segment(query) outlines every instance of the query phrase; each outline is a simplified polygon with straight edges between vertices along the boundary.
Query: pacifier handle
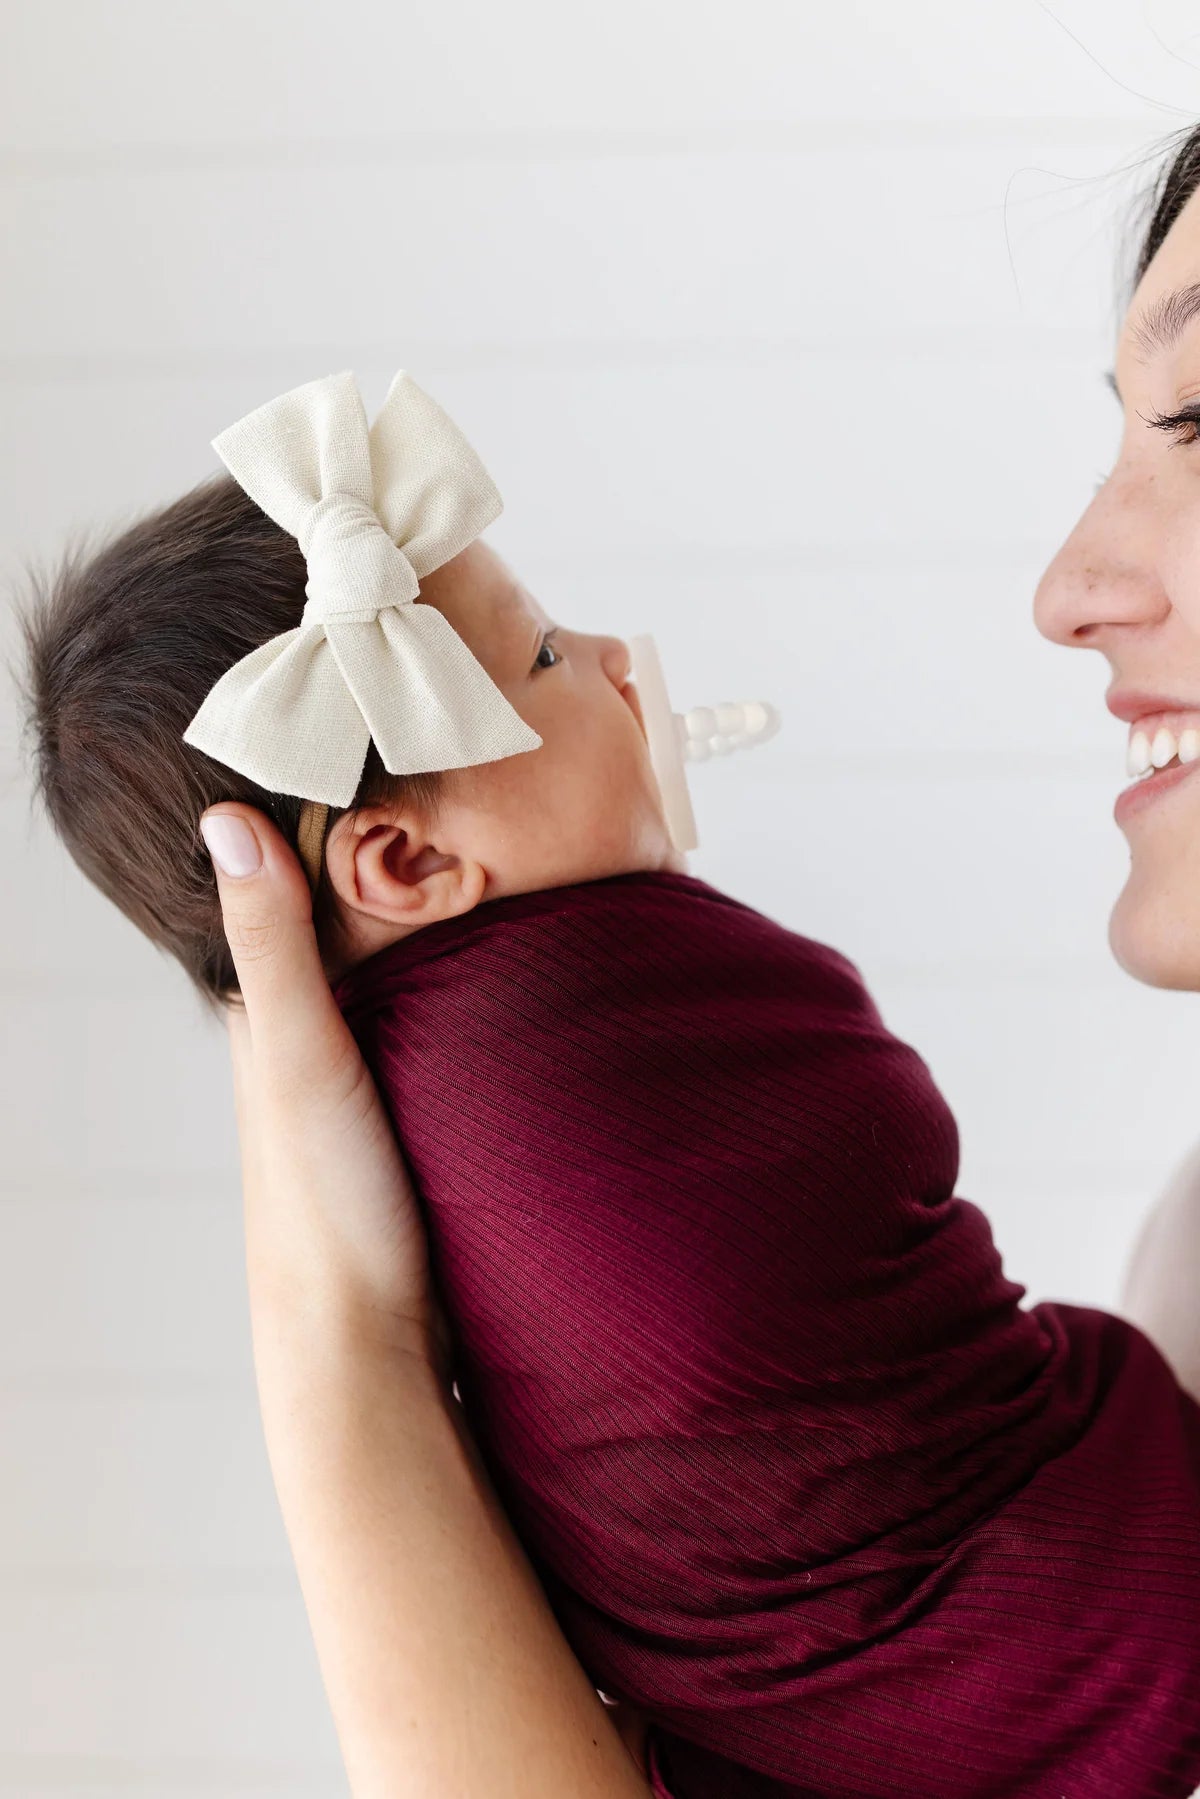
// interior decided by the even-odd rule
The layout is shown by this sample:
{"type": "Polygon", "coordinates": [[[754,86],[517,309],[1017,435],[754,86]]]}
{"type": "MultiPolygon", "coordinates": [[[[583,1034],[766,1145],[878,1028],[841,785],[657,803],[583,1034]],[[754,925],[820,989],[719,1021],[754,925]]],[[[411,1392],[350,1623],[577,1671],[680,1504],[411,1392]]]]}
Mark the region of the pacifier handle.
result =
{"type": "Polygon", "coordinates": [[[674,847],[681,852],[698,848],[698,834],[687,783],[686,764],[766,741],[780,729],[780,714],[767,701],[726,702],[676,715],[672,710],[662,667],[653,638],[647,633],[627,640],[645,726],[650,757],[662,796],[664,813],[674,847]]]}

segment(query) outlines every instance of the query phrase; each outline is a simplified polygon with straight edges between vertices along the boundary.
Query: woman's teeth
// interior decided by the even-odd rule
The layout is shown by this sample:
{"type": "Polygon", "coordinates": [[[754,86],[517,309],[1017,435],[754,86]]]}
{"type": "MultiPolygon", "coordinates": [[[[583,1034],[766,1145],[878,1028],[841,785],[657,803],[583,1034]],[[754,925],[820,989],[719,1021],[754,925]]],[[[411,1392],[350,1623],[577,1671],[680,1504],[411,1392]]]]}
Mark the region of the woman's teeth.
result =
{"type": "Polygon", "coordinates": [[[1159,727],[1152,740],[1146,732],[1136,731],[1130,740],[1127,755],[1127,773],[1134,778],[1145,777],[1166,767],[1177,759],[1182,766],[1200,759],[1200,729],[1186,728],[1178,737],[1166,727],[1159,727]]]}

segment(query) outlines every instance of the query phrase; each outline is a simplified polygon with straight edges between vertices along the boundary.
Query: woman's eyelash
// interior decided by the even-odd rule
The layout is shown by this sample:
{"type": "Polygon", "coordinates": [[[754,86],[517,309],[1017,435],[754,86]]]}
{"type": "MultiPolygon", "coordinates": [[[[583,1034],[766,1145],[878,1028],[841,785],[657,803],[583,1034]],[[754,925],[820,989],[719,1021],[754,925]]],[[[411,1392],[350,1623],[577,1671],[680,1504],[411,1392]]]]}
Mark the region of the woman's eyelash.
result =
{"type": "Polygon", "coordinates": [[[1156,413],[1149,415],[1140,415],[1145,423],[1153,428],[1171,432],[1178,432],[1186,428],[1191,430],[1193,436],[1176,439],[1176,445],[1185,445],[1196,441],[1200,430],[1200,405],[1190,408],[1185,408],[1171,414],[1156,413]]]}

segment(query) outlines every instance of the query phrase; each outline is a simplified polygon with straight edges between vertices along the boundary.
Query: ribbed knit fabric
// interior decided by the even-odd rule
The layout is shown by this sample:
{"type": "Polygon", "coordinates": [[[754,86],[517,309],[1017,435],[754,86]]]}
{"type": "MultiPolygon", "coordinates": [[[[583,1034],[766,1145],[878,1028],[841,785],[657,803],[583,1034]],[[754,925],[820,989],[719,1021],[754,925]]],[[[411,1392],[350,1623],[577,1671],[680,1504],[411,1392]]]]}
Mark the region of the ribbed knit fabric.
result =
{"type": "Polygon", "coordinates": [[[957,1127],[920,1057],[886,1030],[852,963],[690,876],[654,872],[505,898],[392,945],[352,970],[334,990],[389,1104],[424,1203],[438,1281],[457,1337],[459,1390],[489,1469],[575,1651],[597,1687],[650,1713],[656,1791],[685,1799],[1184,1799],[1200,1781],[1200,1411],[1141,1332],[1097,1310],[1049,1302],[1024,1310],[979,1209],[956,1195],[957,1127]]]}

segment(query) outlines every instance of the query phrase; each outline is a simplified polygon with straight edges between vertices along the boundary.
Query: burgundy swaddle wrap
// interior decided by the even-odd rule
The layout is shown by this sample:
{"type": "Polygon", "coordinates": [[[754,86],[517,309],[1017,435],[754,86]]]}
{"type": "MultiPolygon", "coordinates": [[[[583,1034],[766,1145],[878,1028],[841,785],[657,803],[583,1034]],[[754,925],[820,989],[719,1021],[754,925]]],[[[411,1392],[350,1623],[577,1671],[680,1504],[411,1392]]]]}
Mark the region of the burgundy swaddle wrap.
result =
{"type": "Polygon", "coordinates": [[[457,1338],[459,1389],[486,1462],[572,1645],[596,1685],[650,1713],[657,1790],[684,1799],[793,1799],[799,1795],[942,1799],[1180,1799],[1200,1781],[1200,1411],[1141,1332],[1096,1310],[1050,1303],[1023,1311],[979,1209],[956,1196],[957,1127],[919,1055],[888,1033],[852,964],[688,875],[648,872],[501,899],[386,948],[345,975],[334,991],[388,1102],[425,1207],[437,1279],[457,1338]]]}

